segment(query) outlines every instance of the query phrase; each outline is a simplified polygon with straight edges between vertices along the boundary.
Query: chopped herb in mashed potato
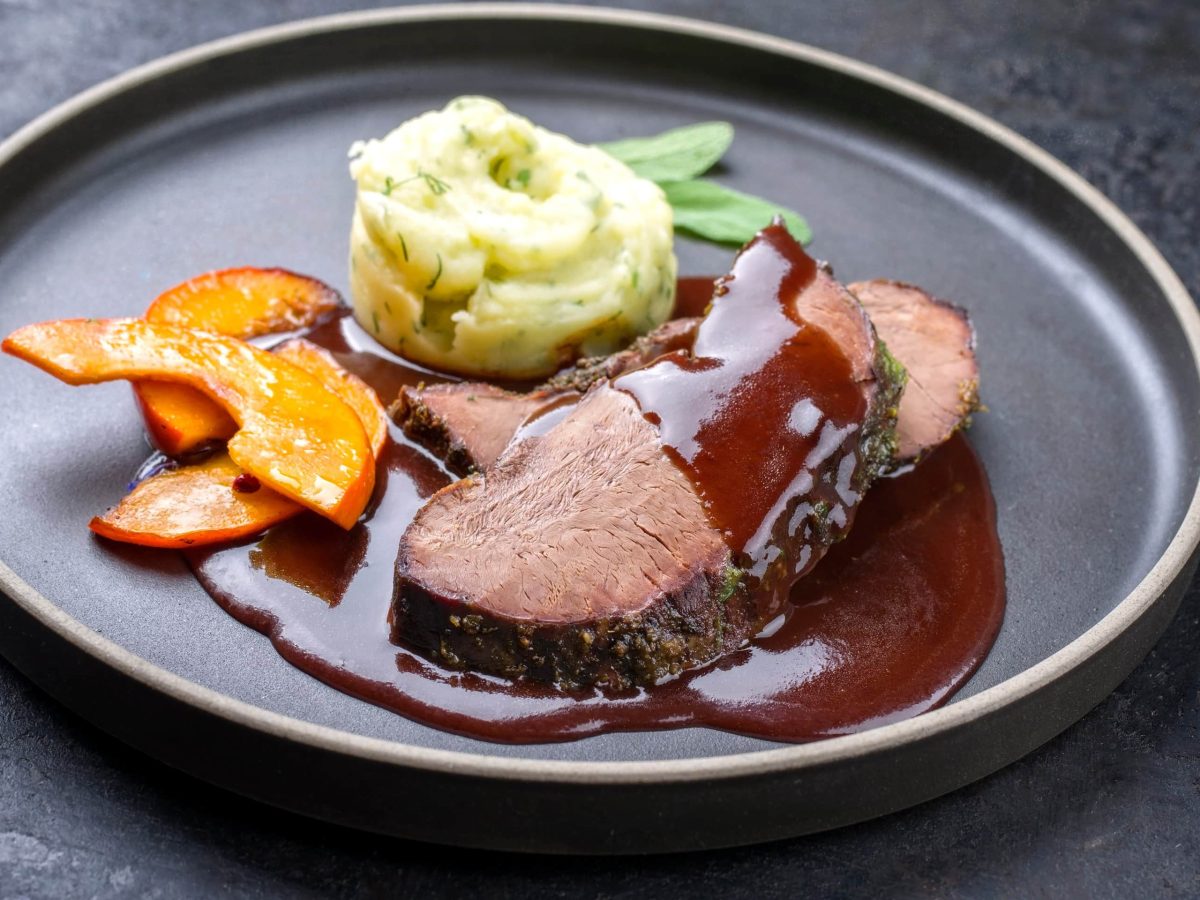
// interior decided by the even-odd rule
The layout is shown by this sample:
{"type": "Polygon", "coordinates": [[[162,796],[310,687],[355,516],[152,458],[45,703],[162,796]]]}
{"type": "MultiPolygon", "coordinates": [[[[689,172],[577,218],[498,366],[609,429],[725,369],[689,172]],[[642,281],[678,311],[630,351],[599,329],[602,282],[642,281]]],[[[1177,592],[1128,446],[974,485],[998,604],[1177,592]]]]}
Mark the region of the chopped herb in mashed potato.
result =
{"type": "Polygon", "coordinates": [[[357,143],[352,149],[351,172],[358,186],[351,238],[351,283],[356,319],[382,343],[408,358],[441,369],[475,375],[528,378],[547,375],[578,356],[608,353],[666,320],[673,306],[676,274],[672,213],[661,189],[603,151],[539,127],[487,97],[463,97],[404,123],[382,139],[357,143]]]}

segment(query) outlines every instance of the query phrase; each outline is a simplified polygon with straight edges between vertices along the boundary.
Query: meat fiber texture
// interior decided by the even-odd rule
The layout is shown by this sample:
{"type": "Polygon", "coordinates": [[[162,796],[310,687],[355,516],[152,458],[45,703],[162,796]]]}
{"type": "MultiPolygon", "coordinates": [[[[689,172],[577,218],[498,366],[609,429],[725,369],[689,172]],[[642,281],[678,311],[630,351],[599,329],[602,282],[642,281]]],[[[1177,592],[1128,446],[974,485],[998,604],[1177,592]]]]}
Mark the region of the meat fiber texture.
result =
{"type": "Polygon", "coordinates": [[[712,658],[743,639],[749,626],[745,607],[727,604],[732,557],[720,533],[709,526],[703,504],[685,475],[663,455],[655,430],[629,396],[601,383],[557,426],[542,438],[522,442],[499,460],[485,478],[470,478],[443,489],[420,511],[400,544],[393,623],[397,636],[433,654],[441,663],[574,686],[595,683],[619,687],[650,682],[695,660],[712,658]]]}
{"type": "MultiPolygon", "coordinates": [[[[741,647],[779,607],[762,603],[761,578],[753,585],[710,516],[695,484],[665,453],[657,427],[646,419],[633,397],[601,378],[558,424],[539,436],[510,444],[483,476],[473,475],[440,491],[419,512],[402,539],[398,553],[392,622],[394,637],[431,655],[444,665],[577,687],[596,685],[619,690],[648,684],[741,647]]],[[[793,302],[806,327],[820,328],[836,342],[848,360],[855,386],[863,391],[866,412],[857,430],[856,490],[863,490],[891,455],[896,405],[904,373],[887,355],[857,301],[823,269],[793,302]]],[[[780,548],[784,561],[819,553],[838,535],[839,526],[786,529],[803,497],[794,499],[767,528],[787,547],[780,548]]],[[[836,453],[823,464],[832,473],[844,456],[836,453]]]]}
{"type": "Polygon", "coordinates": [[[434,385],[420,388],[408,386],[402,388],[389,413],[410,437],[430,449],[454,473],[464,475],[490,467],[501,454],[521,425],[537,412],[565,399],[577,398],[577,393],[569,390],[539,390],[527,393],[509,391],[487,383],[467,382],[434,385]]]}
{"type": "Polygon", "coordinates": [[[896,465],[913,464],[969,422],[970,415],[979,407],[979,372],[975,352],[975,334],[969,318],[965,311],[912,285],[890,280],[879,279],[853,283],[849,287],[868,312],[879,336],[898,360],[906,366],[909,378],[900,403],[896,434],[897,440],[896,465]]]}

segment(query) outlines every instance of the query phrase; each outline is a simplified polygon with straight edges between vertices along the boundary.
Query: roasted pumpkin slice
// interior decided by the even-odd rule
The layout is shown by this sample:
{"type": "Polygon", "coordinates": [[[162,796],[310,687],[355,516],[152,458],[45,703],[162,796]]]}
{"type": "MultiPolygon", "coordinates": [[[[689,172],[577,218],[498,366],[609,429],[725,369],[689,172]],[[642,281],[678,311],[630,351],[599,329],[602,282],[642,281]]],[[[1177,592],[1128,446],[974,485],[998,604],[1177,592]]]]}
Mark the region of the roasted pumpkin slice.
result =
{"type": "Polygon", "coordinates": [[[328,350],[306,340],[297,338],[289,341],[273,349],[273,353],[314,375],[353,409],[360,420],[367,435],[374,457],[379,458],[388,439],[388,421],[386,411],[374,390],[362,380],[342,367],[328,350]]]}
{"type": "Polygon", "coordinates": [[[169,381],[195,387],[220,405],[238,423],[238,431],[228,441],[229,456],[243,469],[285,496],[349,529],[370,500],[376,467],[367,434],[354,410],[315,376],[281,357],[238,340],[171,325],[136,319],[74,319],[30,325],[16,331],[3,342],[3,350],[28,361],[71,385],[121,379],[169,381]]]}
{"type": "Polygon", "coordinates": [[[223,451],[201,463],[159,473],[141,482],[113,510],[92,519],[89,527],[96,533],[114,540],[154,547],[179,548],[230,541],[251,536],[300,512],[302,507],[248,475],[223,451]]]}
{"type": "MultiPolygon", "coordinates": [[[[338,310],[343,304],[339,293],[321,281],[282,269],[243,267],[204,273],[166,291],[151,304],[145,315],[146,320],[199,329],[242,339],[310,327],[338,310]]],[[[195,389],[185,385],[150,381],[135,383],[133,388],[151,440],[167,455],[181,456],[211,441],[227,440],[236,430],[236,424],[224,409],[195,389]]]]}
{"type": "MultiPolygon", "coordinates": [[[[202,463],[161,472],[140,483],[114,509],[92,520],[90,527],[94,532],[110,539],[148,546],[178,548],[231,541],[255,535],[300,512],[303,508],[245,473],[223,452],[202,463]]],[[[359,378],[343,369],[328,351],[300,338],[277,347],[274,353],[316,376],[339,395],[358,415],[377,459],[388,441],[386,413],[375,392],[359,378]]]]}

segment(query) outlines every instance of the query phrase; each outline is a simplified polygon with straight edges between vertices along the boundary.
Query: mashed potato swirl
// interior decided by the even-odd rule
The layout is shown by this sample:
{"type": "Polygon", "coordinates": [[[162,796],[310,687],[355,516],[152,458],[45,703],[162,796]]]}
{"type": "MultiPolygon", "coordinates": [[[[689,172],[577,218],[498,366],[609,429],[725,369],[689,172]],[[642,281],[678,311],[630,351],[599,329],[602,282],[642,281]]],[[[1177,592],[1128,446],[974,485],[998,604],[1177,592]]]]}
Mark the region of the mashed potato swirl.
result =
{"type": "Polygon", "coordinates": [[[578,356],[608,353],[666,320],[673,305],[676,273],[671,209],[659,188],[601,150],[543,129],[486,97],[463,97],[403,124],[382,139],[358,143],[352,149],[351,173],[358,185],[351,237],[351,288],[356,319],[384,345],[406,357],[437,368],[472,375],[529,378],[547,375],[578,356]]]}

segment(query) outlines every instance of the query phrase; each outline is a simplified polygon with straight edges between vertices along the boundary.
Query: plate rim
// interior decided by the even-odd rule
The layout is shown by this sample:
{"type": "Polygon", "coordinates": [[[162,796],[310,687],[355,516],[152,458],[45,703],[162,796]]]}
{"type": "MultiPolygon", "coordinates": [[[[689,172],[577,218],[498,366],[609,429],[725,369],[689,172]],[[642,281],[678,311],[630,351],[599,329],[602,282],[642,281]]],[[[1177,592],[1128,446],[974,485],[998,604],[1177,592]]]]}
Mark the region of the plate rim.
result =
{"type": "MultiPolygon", "coordinates": [[[[857,733],[798,745],[714,756],[658,760],[588,761],[550,760],[431,748],[361,735],[267,710],[186,679],[143,658],[74,619],[0,561],[0,591],[43,626],[99,662],[169,698],[267,736],[373,762],[421,770],[497,780],[569,784],[622,785],[710,782],[809,769],[915,743],[950,731],[1023,700],[1089,660],[1133,626],[1156,603],[1200,547],[1200,479],[1178,530],[1144,578],[1103,618],[1054,654],[980,693],[909,719],[857,733]]],[[[71,119],[96,106],[157,79],[222,57],[324,33],[447,19],[477,23],[499,18],[617,26],[711,39],[794,59],[876,86],[937,111],[1011,151],[1058,184],[1091,211],[1132,252],[1164,296],[1190,349],[1192,366],[1200,379],[1200,313],[1185,286],[1148,237],[1110,200],[1084,178],[1030,140],[959,101],[873,65],[795,41],[745,29],[674,15],[562,4],[486,2],[468,6],[443,3],[327,15],[277,24],[206,42],[144,63],[89,88],[47,110],[0,143],[0,168],[71,119]]]]}

